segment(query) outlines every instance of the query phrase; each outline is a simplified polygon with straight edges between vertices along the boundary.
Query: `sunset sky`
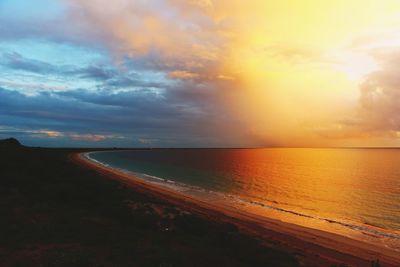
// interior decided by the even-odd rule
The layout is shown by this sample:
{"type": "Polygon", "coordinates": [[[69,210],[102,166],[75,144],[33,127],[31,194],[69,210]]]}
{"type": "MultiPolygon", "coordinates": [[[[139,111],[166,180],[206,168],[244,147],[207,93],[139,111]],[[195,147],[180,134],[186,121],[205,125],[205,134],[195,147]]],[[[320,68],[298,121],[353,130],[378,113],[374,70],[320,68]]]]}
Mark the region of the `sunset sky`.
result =
{"type": "Polygon", "coordinates": [[[378,1],[354,0],[323,1],[319,0],[217,0],[0,0],[0,138],[15,137],[28,145],[45,146],[217,147],[317,146],[400,146],[400,0],[382,0],[378,1]]]}

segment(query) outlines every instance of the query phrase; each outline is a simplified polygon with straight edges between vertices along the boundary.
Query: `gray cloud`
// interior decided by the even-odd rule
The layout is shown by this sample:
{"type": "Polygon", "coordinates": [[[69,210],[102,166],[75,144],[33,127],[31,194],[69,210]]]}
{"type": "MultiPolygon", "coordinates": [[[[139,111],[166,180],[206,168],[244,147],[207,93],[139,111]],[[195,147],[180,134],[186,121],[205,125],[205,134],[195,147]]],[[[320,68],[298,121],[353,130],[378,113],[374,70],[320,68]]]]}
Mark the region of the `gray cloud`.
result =
{"type": "Polygon", "coordinates": [[[400,73],[399,69],[400,63],[400,52],[396,51],[387,53],[374,53],[376,59],[380,66],[380,69],[366,76],[364,80],[359,86],[360,93],[358,105],[352,117],[349,117],[339,120],[335,123],[323,129],[318,129],[318,134],[326,137],[345,138],[362,138],[366,137],[385,138],[400,138],[400,73]]]}
{"type": "Polygon", "coordinates": [[[161,82],[152,82],[141,79],[141,75],[134,72],[123,73],[125,74],[116,75],[104,83],[104,87],[105,86],[109,88],[111,87],[114,88],[129,88],[133,87],[152,88],[165,88],[165,84],[161,82]]]}
{"type": "MultiPolygon", "coordinates": [[[[181,88],[170,89],[163,92],[151,90],[136,90],[114,93],[109,90],[103,90],[91,91],[82,89],[63,92],[41,92],[33,96],[28,96],[18,92],[0,88],[0,125],[17,127],[33,131],[42,129],[64,133],[76,133],[76,138],[69,140],[71,145],[86,138],[93,137],[112,146],[112,136],[125,137],[116,141],[125,146],[135,146],[134,140],[144,139],[155,140],[162,146],[174,146],[229,145],[232,140],[227,133],[226,140],[220,141],[220,131],[226,131],[231,120],[223,110],[209,100],[213,98],[213,93],[199,88],[187,91],[181,88]],[[111,136],[111,138],[103,140],[101,136],[111,136]]],[[[58,137],[64,140],[67,135],[58,137]]]]}
{"type": "Polygon", "coordinates": [[[14,52],[10,53],[4,53],[1,57],[1,62],[0,64],[11,69],[21,70],[35,73],[44,74],[48,74],[55,73],[59,72],[59,71],[58,67],[48,63],[42,61],[31,59],[26,58],[21,55],[21,54],[14,52]]]}
{"type": "Polygon", "coordinates": [[[113,68],[102,65],[91,65],[89,66],[71,71],[71,74],[75,74],[79,76],[81,78],[97,80],[107,80],[111,79],[117,75],[117,71],[113,68]]]}
{"type": "Polygon", "coordinates": [[[399,69],[400,63],[400,52],[388,54],[380,57],[381,69],[369,75],[360,87],[361,94],[360,97],[360,102],[362,109],[362,113],[361,115],[367,127],[374,131],[383,132],[400,131],[400,73],[399,69]]]}
{"type": "Polygon", "coordinates": [[[111,65],[99,64],[92,64],[82,67],[70,65],[55,65],[46,62],[25,57],[18,53],[14,52],[10,53],[4,53],[0,58],[0,65],[9,69],[33,73],[41,75],[46,79],[49,75],[53,75],[70,80],[71,76],[77,79],[81,79],[95,82],[100,87],[111,89],[133,88],[137,87],[142,88],[165,88],[165,83],[154,81],[148,81],[143,78],[143,74],[138,71],[132,70],[125,68],[117,68],[111,65]]]}
{"type": "MultiPolygon", "coordinates": [[[[63,132],[74,132],[83,136],[87,134],[112,135],[116,133],[144,140],[157,140],[160,144],[189,146],[248,145],[251,139],[242,123],[228,111],[223,96],[234,89],[234,84],[219,80],[229,78],[229,73],[220,73],[222,57],[226,56],[224,46],[229,35],[220,22],[205,14],[205,9],[192,8],[184,1],[179,1],[178,5],[159,6],[159,1],[130,1],[118,0],[105,15],[103,8],[109,2],[104,0],[88,1],[63,0],[69,8],[62,16],[55,18],[0,18],[0,35],[2,41],[26,40],[45,41],[86,47],[105,52],[120,65],[105,65],[94,63],[87,66],[56,66],[14,54],[4,66],[12,69],[36,73],[45,76],[50,74],[65,77],[66,80],[81,79],[93,81],[94,86],[90,88],[65,91],[36,91],[36,95],[24,95],[18,87],[7,86],[8,89],[0,89],[0,125],[13,125],[17,127],[33,129],[45,129],[63,132]],[[149,72],[159,73],[166,78],[158,80],[145,75],[149,72]],[[197,74],[190,79],[181,76],[187,73],[197,74]],[[191,16],[187,16],[189,8],[191,16]],[[222,30],[225,34],[217,34],[222,30]]],[[[132,145],[127,140],[125,145],[132,145]]]]}

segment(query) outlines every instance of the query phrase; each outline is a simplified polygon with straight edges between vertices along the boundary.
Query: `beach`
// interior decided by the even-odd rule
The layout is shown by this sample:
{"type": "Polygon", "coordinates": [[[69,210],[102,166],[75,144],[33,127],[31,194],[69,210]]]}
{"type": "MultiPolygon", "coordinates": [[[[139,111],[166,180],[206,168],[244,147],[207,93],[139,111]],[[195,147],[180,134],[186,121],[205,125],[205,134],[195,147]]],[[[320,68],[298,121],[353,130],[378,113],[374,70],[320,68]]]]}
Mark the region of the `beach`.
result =
{"type": "Polygon", "coordinates": [[[209,218],[194,213],[187,207],[167,201],[160,195],[151,193],[143,187],[130,187],[106,173],[101,173],[82,162],[73,161],[71,155],[94,150],[87,149],[62,149],[28,148],[13,143],[10,146],[0,147],[0,159],[2,163],[0,171],[0,206],[2,210],[0,224],[0,267],[19,266],[35,267],[68,266],[226,266],[299,266],[300,262],[295,256],[275,246],[266,247],[257,239],[241,233],[236,226],[230,223],[220,223],[210,220],[214,215],[208,211],[209,218]]]}
{"type": "Polygon", "coordinates": [[[372,261],[379,259],[381,266],[400,266],[400,257],[396,251],[377,245],[371,244],[339,235],[284,222],[259,216],[241,211],[219,203],[209,203],[201,200],[164,187],[156,186],[141,179],[132,176],[117,170],[111,169],[89,160],[82,154],[75,154],[73,157],[74,161],[87,167],[95,169],[100,173],[114,179],[122,182],[134,190],[140,190],[146,193],[166,201],[205,218],[220,223],[230,223],[236,225],[242,233],[261,239],[266,247],[274,247],[283,250],[292,255],[296,255],[299,260],[303,265],[324,266],[339,264],[347,264],[350,266],[370,266],[372,261]]]}
{"type": "Polygon", "coordinates": [[[393,251],[338,235],[262,217],[226,206],[222,203],[210,203],[168,188],[161,187],[90,161],[83,155],[94,150],[86,149],[57,149],[29,148],[17,145],[1,148],[0,158],[2,163],[0,180],[2,219],[0,223],[0,266],[106,266],[289,266],[371,266],[371,262],[379,259],[380,266],[399,266],[399,256],[393,251]]]}

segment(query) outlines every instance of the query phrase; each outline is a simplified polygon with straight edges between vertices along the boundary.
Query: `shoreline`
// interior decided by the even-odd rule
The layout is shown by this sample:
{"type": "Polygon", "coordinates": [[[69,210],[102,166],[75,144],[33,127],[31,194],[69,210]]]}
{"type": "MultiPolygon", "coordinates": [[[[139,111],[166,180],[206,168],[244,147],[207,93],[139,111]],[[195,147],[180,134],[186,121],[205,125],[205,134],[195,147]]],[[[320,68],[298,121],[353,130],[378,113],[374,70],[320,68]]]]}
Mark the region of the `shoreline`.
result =
{"type": "Polygon", "coordinates": [[[351,266],[370,266],[372,261],[378,259],[382,266],[400,266],[400,255],[395,251],[382,247],[356,240],[336,234],[280,221],[235,209],[226,205],[215,203],[209,203],[202,200],[165,187],[158,186],[131,175],[106,167],[86,158],[85,153],[75,153],[70,156],[73,161],[79,164],[95,170],[99,173],[121,182],[127,186],[167,201],[210,220],[218,222],[231,223],[237,226],[241,231],[254,237],[262,240],[266,246],[275,246],[280,248],[293,254],[299,255],[300,260],[306,263],[311,263],[315,266],[324,266],[323,262],[329,262],[333,264],[338,264],[345,263],[351,266]]]}

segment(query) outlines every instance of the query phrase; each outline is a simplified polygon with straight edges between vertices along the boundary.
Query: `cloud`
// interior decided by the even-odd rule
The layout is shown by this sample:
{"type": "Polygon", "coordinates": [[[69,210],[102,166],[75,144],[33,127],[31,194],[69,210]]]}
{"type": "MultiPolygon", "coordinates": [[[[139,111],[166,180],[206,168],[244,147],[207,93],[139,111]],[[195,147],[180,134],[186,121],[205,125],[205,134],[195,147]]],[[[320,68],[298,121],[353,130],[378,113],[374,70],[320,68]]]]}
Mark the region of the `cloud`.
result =
{"type": "Polygon", "coordinates": [[[106,81],[103,85],[103,87],[112,88],[128,88],[137,87],[146,89],[147,88],[165,88],[165,83],[157,81],[158,80],[152,81],[148,81],[144,79],[145,74],[141,75],[135,72],[129,72],[122,74],[116,75],[110,79],[106,81]]]}
{"type": "MultiPolygon", "coordinates": [[[[212,90],[199,86],[187,90],[188,84],[182,84],[177,87],[169,88],[163,91],[145,90],[136,90],[116,92],[108,90],[100,90],[95,91],[82,89],[57,92],[40,92],[34,95],[25,95],[19,92],[0,88],[0,125],[10,126],[37,131],[34,133],[61,138],[70,138],[74,141],[86,141],[108,142],[111,147],[114,141],[126,146],[135,146],[134,140],[144,139],[153,140],[159,140],[158,144],[166,146],[187,146],[228,145],[238,141],[236,134],[243,134],[242,132],[228,131],[231,127],[233,118],[213,102],[215,95],[212,90]],[[220,135],[225,132],[226,138],[221,142],[220,135]],[[92,132],[88,134],[88,128],[92,132]],[[41,129],[52,129],[45,131],[41,129]]],[[[137,141],[137,145],[145,143],[137,141]]]]}
{"type": "Polygon", "coordinates": [[[142,144],[148,145],[152,145],[160,140],[156,139],[153,139],[139,138],[138,141],[142,144]]]}
{"type": "Polygon", "coordinates": [[[72,74],[76,74],[78,77],[86,79],[101,80],[99,81],[105,80],[109,80],[117,76],[117,72],[114,68],[101,65],[90,65],[83,68],[79,68],[69,72],[72,74]]]}
{"type": "Polygon", "coordinates": [[[199,75],[195,73],[194,73],[187,71],[178,70],[170,72],[169,72],[168,76],[173,79],[191,79],[199,77],[199,75]]]}
{"type": "Polygon", "coordinates": [[[47,136],[48,137],[52,138],[59,137],[63,136],[63,133],[57,131],[45,130],[35,130],[31,132],[35,134],[37,133],[38,134],[43,134],[47,136]]]}
{"type": "Polygon", "coordinates": [[[53,88],[59,90],[65,90],[68,88],[67,84],[78,84],[83,81],[91,83],[98,87],[113,89],[136,88],[161,88],[165,87],[165,80],[159,75],[158,79],[152,78],[148,71],[144,72],[140,70],[132,70],[125,68],[119,68],[110,64],[92,63],[85,66],[71,65],[54,65],[47,62],[26,57],[16,52],[3,53],[0,59],[0,67],[4,67],[12,71],[13,78],[12,81],[0,81],[3,86],[12,87],[13,84],[20,87],[21,89],[26,88],[30,91],[33,89],[49,89],[53,88]],[[27,83],[15,82],[17,80],[28,77],[27,73],[34,73],[36,81],[40,81],[40,86],[27,83]],[[59,84],[55,85],[53,80],[59,81],[59,84]]]}
{"type": "Polygon", "coordinates": [[[26,57],[16,52],[5,52],[1,57],[0,65],[9,69],[27,72],[44,75],[42,76],[50,75],[69,76],[73,75],[78,78],[87,79],[99,80],[101,81],[110,79],[117,75],[117,71],[113,68],[99,65],[90,65],[83,67],[78,67],[71,65],[57,65],[51,64],[47,62],[26,57]]]}
{"type": "Polygon", "coordinates": [[[102,141],[109,138],[113,138],[115,136],[111,135],[107,135],[89,134],[72,134],[68,135],[74,140],[85,141],[93,142],[97,142],[102,141]]]}
{"type": "Polygon", "coordinates": [[[43,129],[29,129],[17,128],[8,126],[4,126],[0,125],[0,134],[24,134],[32,136],[38,136],[54,138],[61,137],[65,135],[61,132],[49,130],[43,129]]]}
{"type": "Polygon", "coordinates": [[[1,65],[13,69],[26,71],[36,73],[43,74],[47,74],[56,73],[59,71],[57,67],[53,65],[39,60],[30,59],[23,57],[21,54],[14,52],[10,53],[4,53],[1,57],[1,65]]]}
{"type": "MultiPolygon", "coordinates": [[[[366,140],[378,139],[397,140],[400,136],[400,73],[398,67],[400,64],[400,50],[394,50],[384,53],[377,53],[372,51],[374,58],[379,65],[379,70],[369,73],[360,84],[358,89],[359,93],[358,104],[351,113],[347,114],[347,117],[339,119],[333,122],[326,123],[322,126],[313,128],[314,132],[323,137],[329,139],[368,139],[366,140]]],[[[389,142],[389,145],[393,144],[389,142]]]]}
{"type": "Polygon", "coordinates": [[[379,58],[381,69],[370,74],[367,77],[360,87],[361,96],[360,94],[361,115],[364,120],[366,125],[371,131],[382,132],[396,132],[400,131],[400,73],[398,67],[400,64],[400,51],[396,51],[383,56],[379,58]]]}
{"type": "Polygon", "coordinates": [[[271,56],[276,57],[282,59],[286,61],[298,63],[298,62],[313,61],[323,61],[323,57],[320,52],[316,48],[298,45],[291,44],[289,45],[278,44],[270,46],[265,48],[265,52],[271,56]]]}
{"type": "MultiPolygon", "coordinates": [[[[7,64],[6,67],[42,75],[44,80],[50,75],[55,75],[61,82],[65,81],[70,85],[68,89],[57,92],[36,91],[35,95],[28,96],[12,89],[12,84],[1,90],[6,109],[0,109],[4,118],[6,116],[9,124],[12,117],[15,124],[37,124],[63,132],[68,131],[84,133],[84,128],[91,124],[95,132],[133,134],[145,139],[158,139],[168,143],[181,139],[187,143],[217,143],[219,133],[233,127],[221,126],[238,120],[229,115],[224,107],[219,101],[229,82],[235,79],[231,73],[220,70],[220,58],[224,53],[226,35],[216,35],[224,26],[209,16],[214,8],[211,1],[134,1],[118,0],[111,5],[109,1],[101,0],[80,1],[70,0],[64,2],[65,12],[57,17],[35,18],[2,18],[5,26],[0,28],[0,34],[9,40],[32,39],[71,44],[106,51],[111,54],[114,60],[113,64],[101,64],[94,62],[85,66],[54,65],[17,54],[13,55],[13,64],[7,64]],[[89,89],[82,83],[84,89],[71,89],[71,75],[74,80],[84,80],[92,83],[89,89]],[[7,31],[6,27],[14,28],[13,32],[7,31]],[[221,82],[227,83],[217,89],[221,82]],[[217,118],[223,118],[223,123],[217,118]]],[[[231,142],[237,137],[228,137],[224,140],[231,142]]],[[[79,88],[80,83],[75,82],[75,88],[79,88]]],[[[230,131],[232,136],[238,131],[230,131]]]]}
{"type": "MultiPolygon", "coordinates": [[[[133,58],[136,64],[140,63],[144,67],[151,69],[171,72],[179,70],[180,74],[189,73],[200,76],[220,61],[227,38],[223,35],[218,35],[220,27],[207,10],[213,7],[211,1],[136,1],[116,0],[111,6],[109,1],[103,0],[96,0],[84,1],[70,0],[69,16],[84,27],[79,28],[84,31],[89,30],[88,37],[97,40],[116,57],[118,62],[133,58]]],[[[175,77],[173,73],[171,77],[175,77]]]]}
{"type": "Polygon", "coordinates": [[[162,145],[181,144],[250,146],[254,145],[299,144],[302,134],[310,136],[299,125],[303,120],[325,121],[325,127],[315,126],[310,127],[324,137],[330,136],[324,129],[339,137],[354,136],[363,129],[381,131],[395,128],[395,119],[387,119],[396,108],[391,98],[397,96],[395,74],[388,73],[395,68],[385,66],[382,72],[371,74],[362,86],[358,115],[348,114],[344,117],[357,117],[351,124],[335,115],[341,112],[350,82],[333,65],[343,65],[351,71],[359,69],[356,76],[370,70],[360,61],[350,64],[352,60],[345,52],[343,61],[335,62],[328,52],[335,54],[339,36],[350,36],[358,26],[338,27],[331,23],[338,13],[350,12],[347,3],[322,5],[316,0],[306,8],[301,3],[295,4],[290,1],[261,1],[161,0],[136,1],[122,0],[60,0],[47,2],[59,5],[62,11],[54,15],[50,11],[48,16],[0,16],[0,34],[2,42],[15,43],[14,52],[3,53],[0,63],[6,72],[0,83],[4,88],[0,90],[0,123],[40,130],[46,129],[64,134],[61,138],[70,138],[71,133],[77,136],[73,141],[122,142],[144,143],[139,140],[156,140],[162,145]],[[18,50],[21,40],[79,47],[100,56],[90,60],[83,59],[53,60],[30,52],[29,47],[18,50]],[[120,141],[116,136],[128,137],[120,141]]]}

